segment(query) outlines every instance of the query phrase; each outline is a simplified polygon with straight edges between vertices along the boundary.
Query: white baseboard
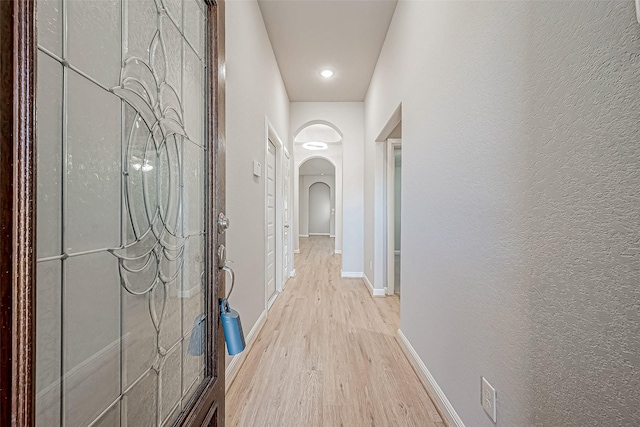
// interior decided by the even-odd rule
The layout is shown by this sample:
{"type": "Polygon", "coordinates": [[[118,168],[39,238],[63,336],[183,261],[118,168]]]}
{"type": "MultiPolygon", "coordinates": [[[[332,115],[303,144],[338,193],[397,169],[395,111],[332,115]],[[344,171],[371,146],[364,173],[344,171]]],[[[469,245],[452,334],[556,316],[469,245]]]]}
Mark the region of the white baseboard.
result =
{"type": "Polygon", "coordinates": [[[309,236],[330,236],[330,234],[328,233],[309,233],[308,237],[309,236]]]}
{"type": "Polygon", "coordinates": [[[364,273],[362,277],[365,284],[369,289],[373,297],[382,297],[386,296],[384,289],[375,289],[366,275],[364,273]]]}
{"type": "Polygon", "coordinates": [[[337,249],[333,252],[336,254],[342,254],[342,250],[341,249],[337,249]]]}
{"type": "Polygon", "coordinates": [[[292,278],[296,277],[296,270],[294,269],[290,271],[290,276],[288,277],[292,278]]]}
{"type": "Polygon", "coordinates": [[[299,254],[300,253],[300,249],[295,249],[294,252],[294,254],[299,254]]]}
{"type": "Polygon", "coordinates": [[[228,392],[229,388],[237,376],[240,369],[246,358],[246,356],[251,349],[256,339],[266,322],[267,316],[267,311],[265,310],[260,316],[246,338],[246,346],[243,352],[233,357],[225,370],[225,392],[228,392]]]}
{"type": "Polygon", "coordinates": [[[331,238],[335,238],[335,235],[331,234],[330,236],[331,238]]]}
{"type": "Polygon", "coordinates": [[[282,291],[281,290],[279,291],[277,290],[270,298],[267,302],[267,310],[269,310],[282,291]]]}
{"type": "Polygon", "coordinates": [[[307,238],[310,236],[307,234],[300,234],[299,237],[303,238],[307,238]]]}
{"type": "Polygon", "coordinates": [[[363,272],[349,272],[341,271],[341,277],[344,278],[361,278],[364,276],[363,272]]]}
{"type": "Polygon", "coordinates": [[[446,396],[413,347],[401,330],[398,328],[398,340],[405,355],[423,384],[428,393],[435,404],[440,414],[451,427],[465,427],[461,419],[446,396]]]}

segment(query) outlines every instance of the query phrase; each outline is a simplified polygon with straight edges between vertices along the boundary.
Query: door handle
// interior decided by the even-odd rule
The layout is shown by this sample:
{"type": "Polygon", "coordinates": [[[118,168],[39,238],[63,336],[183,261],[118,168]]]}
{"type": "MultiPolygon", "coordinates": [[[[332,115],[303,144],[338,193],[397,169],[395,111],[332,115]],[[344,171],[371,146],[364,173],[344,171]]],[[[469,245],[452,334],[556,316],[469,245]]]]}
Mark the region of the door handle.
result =
{"type": "Polygon", "coordinates": [[[228,299],[230,297],[234,287],[235,281],[235,274],[232,268],[229,267],[225,265],[225,266],[220,269],[228,273],[231,279],[231,284],[230,289],[226,297],[224,298],[228,299]]]}

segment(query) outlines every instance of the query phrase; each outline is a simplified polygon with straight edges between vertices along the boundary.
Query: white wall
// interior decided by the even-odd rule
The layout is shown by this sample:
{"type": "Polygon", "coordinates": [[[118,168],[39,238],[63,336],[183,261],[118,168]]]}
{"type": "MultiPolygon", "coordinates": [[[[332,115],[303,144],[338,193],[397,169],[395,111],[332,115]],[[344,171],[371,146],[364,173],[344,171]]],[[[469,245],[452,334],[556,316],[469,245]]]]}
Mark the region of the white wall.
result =
{"type": "MultiPolygon", "coordinates": [[[[398,105],[402,102],[403,144],[402,279],[401,328],[466,425],[488,427],[494,425],[482,410],[479,397],[480,375],[484,375],[497,389],[499,426],[640,425],[640,347],[638,342],[640,295],[640,143],[640,26],[636,21],[633,2],[435,2],[399,1],[365,103],[365,207],[366,259],[380,261],[381,240],[375,222],[382,190],[375,173],[382,170],[381,145],[373,142],[398,105]]],[[[366,273],[378,283],[379,269],[366,273]]]]}
{"type": "MultiPolygon", "coordinates": [[[[290,131],[292,136],[306,124],[315,121],[323,121],[331,123],[339,129],[343,136],[340,153],[331,151],[336,147],[332,145],[321,155],[329,157],[336,167],[336,248],[342,250],[342,272],[363,272],[363,223],[364,207],[363,203],[364,153],[363,102],[332,103],[328,102],[292,102],[291,106],[290,119],[290,131]]],[[[294,153],[296,168],[307,158],[316,156],[318,152],[311,152],[295,147],[294,153]]],[[[298,206],[299,184],[296,179],[294,194],[294,207],[298,206]]],[[[297,211],[294,217],[294,235],[298,236],[297,211]]]]}
{"type": "Polygon", "coordinates": [[[244,331],[247,335],[265,309],[265,216],[264,212],[266,167],[264,163],[266,145],[265,116],[283,142],[288,145],[289,119],[289,100],[266,32],[258,5],[255,1],[226,1],[226,73],[227,77],[226,96],[227,111],[226,118],[227,161],[226,165],[227,187],[227,215],[232,223],[227,233],[228,258],[234,260],[232,267],[236,273],[236,286],[229,303],[241,314],[244,331]],[[252,172],[252,164],[255,159],[264,165],[262,176],[255,179],[252,172]]]}
{"type": "Polygon", "coordinates": [[[316,183],[319,182],[325,183],[330,189],[330,195],[331,209],[333,209],[333,214],[330,218],[330,235],[335,237],[335,175],[301,175],[299,182],[299,209],[300,214],[299,219],[300,236],[309,236],[309,191],[311,186],[316,183]]]}

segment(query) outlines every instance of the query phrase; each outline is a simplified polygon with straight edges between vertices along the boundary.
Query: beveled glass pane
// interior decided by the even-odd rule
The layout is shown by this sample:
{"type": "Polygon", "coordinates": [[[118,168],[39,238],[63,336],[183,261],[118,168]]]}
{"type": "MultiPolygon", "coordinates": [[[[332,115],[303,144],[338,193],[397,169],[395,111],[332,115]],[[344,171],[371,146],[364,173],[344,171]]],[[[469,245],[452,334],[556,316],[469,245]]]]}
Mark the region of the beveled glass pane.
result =
{"type": "Polygon", "coordinates": [[[58,424],[60,417],[60,403],[61,341],[61,260],[51,261],[37,263],[36,324],[37,335],[36,344],[36,425],[44,427],[58,424]]]}
{"type": "Polygon", "coordinates": [[[182,407],[179,401],[179,404],[175,406],[172,410],[170,414],[167,418],[163,420],[162,426],[164,427],[173,426],[175,422],[178,418],[181,412],[182,407]]]}
{"type": "Polygon", "coordinates": [[[38,44],[58,56],[62,57],[62,0],[39,0],[37,8],[37,18],[38,44]]]}
{"type": "Polygon", "coordinates": [[[38,80],[37,97],[38,101],[37,116],[37,136],[38,140],[37,159],[37,206],[38,210],[37,221],[37,258],[54,256],[61,254],[61,212],[62,130],[62,104],[63,94],[62,65],[44,53],[38,52],[38,80]]]}
{"type": "MultiPolygon", "coordinates": [[[[204,354],[198,351],[194,351],[194,348],[203,347],[194,340],[200,340],[204,339],[204,335],[199,336],[197,327],[193,332],[185,336],[185,339],[182,344],[183,350],[183,379],[182,384],[184,397],[182,402],[186,404],[195,391],[199,383],[204,379],[203,375],[204,365],[204,354]]],[[[202,330],[204,333],[204,323],[201,324],[202,330]]]]}
{"type": "Polygon", "coordinates": [[[154,371],[150,371],[125,394],[124,398],[126,414],[126,426],[132,427],[156,426],[157,404],[158,376],[154,371]]]}
{"type": "Polygon", "coordinates": [[[120,246],[121,163],[120,116],[121,100],[74,72],[69,72],[67,97],[68,101],[68,121],[67,194],[65,240],[68,253],[120,246]]]}
{"type": "Polygon", "coordinates": [[[67,58],[72,66],[76,67],[107,87],[114,87],[119,82],[122,50],[121,45],[121,0],[74,0],[65,2],[67,14],[68,44],[67,58]]]}
{"type": "Polygon", "coordinates": [[[126,2],[128,25],[126,58],[136,57],[141,59],[149,64],[149,58],[151,45],[151,41],[157,31],[157,12],[155,0],[137,0],[126,2]]]}
{"type": "Polygon", "coordinates": [[[163,3],[168,13],[175,22],[179,28],[182,28],[182,0],[162,0],[162,4],[163,3]]]}
{"type": "Polygon", "coordinates": [[[165,298],[165,303],[164,316],[162,325],[159,336],[159,344],[163,349],[168,349],[174,346],[182,337],[180,320],[181,318],[181,304],[179,295],[171,289],[180,289],[180,279],[178,274],[177,284],[174,282],[169,283],[166,288],[163,286],[158,286],[152,294],[155,301],[155,305],[160,306],[161,302],[161,298],[165,298]]]}
{"type": "Polygon", "coordinates": [[[181,394],[181,358],[182,354],[180,345],[176,345],[166,357],[161,372],[161,398],[162,420],[168,418],[175,406],[180,402],[181,394]]]}
{"type": "Polygon", "coordinates": [[[182,297],[183,311],[183,334],[185,335],[193,329],[197,327],[203,327],[204,301],[204,288],[205,280],[204,273],[205,271],[204,236],[193,235],[188,240],[185,249],[185,267],[184,272],[182,297]]]}
{"type": "Polygon", "coordinates": [[[205,167],[204,162],[205,152],[201,147],[187,141],[184,145],[183,191],[183,214],[185,222],[185,235],[189,236],[202,233],[204,230],[204,215],[205,201],[204,197],[205,167]]]}
{"type": "Polygon", "coordinates": [[[120,426],[120,419],[121,411],[120,409],[121,403],[117,402],[114,406],[104,413],[96,423],[91,426],[94,427],[115,427],[120,426]]]}
{"type": "Polygon", "coordinates": [[[183,71],[184,75],[184,99],[185,129],[190,140],[204,146],[204,97],[202,96],[205,87],[204,78],[204,68],[202,63],[196,54],[186,42],[184,48],[185,59],[183,71]]]}
{"type": "Polygon", "coordinates": [[[127,388],[145,372],[152,367],[157,355],[157,333],[152,321],[150,314],[147,295],[133,295],[126,291],[123,291],[123,331],[124,335],[123,344],[123,387],[127,388]]]}
{"type": "MultiPolygon", "coordinates": [[[[165,57],[166,75],[165,81],[171,88],[175,92],[177,99],[180,99],[182,84],[181,73],[182,69],[182,36],[171,19],[165,14],[160,18],[161,26],[161,31],[166,51],[165,57]]],[[[164,98],[169,100],[169,95],[164,98]]]]}
{"type": "Polygon", "coordinates": [[[184,32],[185,36],[193,48],[202,59],[204,56],[205,50],[205,30],[204,26],[205,22],[204,15],[204,6],[200,0],[184,0],[184,17],[185,25],[184,32]]]}
{"type": "Polygon", "coordinates": [[[87,426],[117,399],[120,391],[120,287],[118,275],[118,266],[116,258],[108,252],[101,252],[67,259],[64,298],[64,372],[65,414],[66,426],[87,426]]]}

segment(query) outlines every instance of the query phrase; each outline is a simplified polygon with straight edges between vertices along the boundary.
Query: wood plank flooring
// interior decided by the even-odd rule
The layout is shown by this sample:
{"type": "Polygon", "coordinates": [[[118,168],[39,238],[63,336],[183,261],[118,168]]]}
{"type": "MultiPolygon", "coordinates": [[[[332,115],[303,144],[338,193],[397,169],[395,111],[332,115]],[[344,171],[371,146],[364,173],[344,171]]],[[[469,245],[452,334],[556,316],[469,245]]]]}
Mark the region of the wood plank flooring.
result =
{"type": "Polygon", "coordinates": [[[333,238],[313,237],[301,239],[301,253],[296,256],[297,277],[290,280],[270,310],[268,319],[226,397],[227,426],[253,427],[258,426],[328,427],[339,426],[357,427],[362,426],[417,426],[422,427],[445,426],[422,385],[406,359],[395,338],[399,324],[399,301],[397,297],[372,298],[361,279],[340,279],[340,255],[333,255],[333,238]]]}

